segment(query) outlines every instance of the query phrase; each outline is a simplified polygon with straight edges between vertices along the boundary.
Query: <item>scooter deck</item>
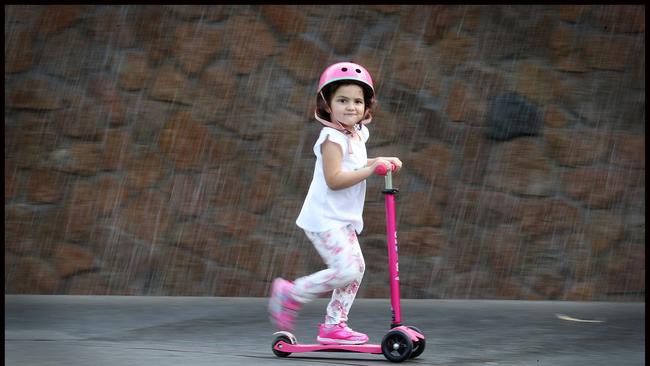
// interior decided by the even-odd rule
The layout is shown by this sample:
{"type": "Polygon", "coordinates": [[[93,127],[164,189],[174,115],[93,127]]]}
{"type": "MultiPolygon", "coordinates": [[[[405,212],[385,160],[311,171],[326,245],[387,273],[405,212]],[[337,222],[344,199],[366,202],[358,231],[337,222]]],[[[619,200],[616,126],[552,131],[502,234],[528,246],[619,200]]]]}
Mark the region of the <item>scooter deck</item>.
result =
{"type": "Polygon", "coordinates": [[[308,352],[355,352],[359,353],[382,354],[381,345],[377,344],[346,345],[344,344],[327,345],[315,344],[291,344],[283,341],[279,341],[274,345],[274,349],[283,352],[293,353],[308,352]]]}

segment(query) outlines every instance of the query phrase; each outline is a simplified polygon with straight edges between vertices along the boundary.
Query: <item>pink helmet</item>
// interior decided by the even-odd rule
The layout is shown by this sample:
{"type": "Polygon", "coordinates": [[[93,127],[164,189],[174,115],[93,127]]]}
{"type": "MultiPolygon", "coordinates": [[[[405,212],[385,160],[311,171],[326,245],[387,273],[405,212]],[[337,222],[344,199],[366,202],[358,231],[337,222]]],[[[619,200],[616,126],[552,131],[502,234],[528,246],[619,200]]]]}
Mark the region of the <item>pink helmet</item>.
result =
{"type": "Polygon", "coordinates": [[[341,80],[347,80],[358,81],[363,85],[369,87],[371,93],[374,97],[374,91],[373,82],[370,74],[363,66],[350,62],[340,62],[327,67],[321,75],[319,83],[318,92],[321,92],[325,86],[333,82],[341,80]]]}
{"type": "MultiPolygon", "coordinates": [[[[369,91],[370,98],[374,98],[375,93],[372,79],[369,72],[363,66],[350,62],[340,62],[329,66],[325,70],[321,75],[317,94],[323,101],[328,102],[322,92],[323,88],[330,83],[343,80],[356,81],[365,89],[364,94],[369,91]]],[[[318,106],[314,114],[316,119],[326,126],[340,130],[347,134],[349,133],[354,134],[343,127],[340,122],[334,123],[318,116],[318,106]]],[[[371,122],[372,117],[369,109],[366,109],[364,119],[358,123],[366,125],[371,122]]]]}

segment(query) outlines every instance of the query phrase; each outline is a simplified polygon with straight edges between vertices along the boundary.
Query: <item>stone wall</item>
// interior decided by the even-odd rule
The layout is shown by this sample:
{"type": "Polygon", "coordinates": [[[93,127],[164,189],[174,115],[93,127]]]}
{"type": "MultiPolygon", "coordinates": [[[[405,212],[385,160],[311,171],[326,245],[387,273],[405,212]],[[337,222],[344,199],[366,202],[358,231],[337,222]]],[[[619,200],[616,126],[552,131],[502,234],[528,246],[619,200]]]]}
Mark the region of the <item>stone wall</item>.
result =
{"type": "MultiPolygon", "coordinates": [[[[348,59],[366,65],[376,81],[379,101],[368,146],[369,156],[400,156],[406,168],[394,181],[399,188],[398,215],[402,292],[405,297],[645,301],[645,6],[340,6],[15,6],[5,6],[5,293],[149,295],[265,296],[274,276],[297,277],[321,268],[321,259],[294,223],[311,178],[314,159],[310,150],[320,126],[312,119],[318,75],[330,63],[348,59]]],[[[359,297],[388,297],[381,177],[369,178],[362,244],[368,269],[359,297]]]]}

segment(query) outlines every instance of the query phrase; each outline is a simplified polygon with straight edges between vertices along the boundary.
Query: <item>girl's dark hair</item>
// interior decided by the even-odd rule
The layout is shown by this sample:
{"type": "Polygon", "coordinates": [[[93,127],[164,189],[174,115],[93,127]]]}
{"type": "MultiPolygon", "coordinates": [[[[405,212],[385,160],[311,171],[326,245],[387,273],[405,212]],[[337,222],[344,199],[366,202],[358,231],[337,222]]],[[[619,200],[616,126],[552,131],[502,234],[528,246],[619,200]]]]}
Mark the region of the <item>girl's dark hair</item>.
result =
{"type": "Polygon", "coordinates": [[[371,90],[367,85],[351,80],[342,80],[333,82],[325,86],[320,93],[317,94],[316,112],[319,117],[331,122],[331,116],[327,109],[333,96],[338,88],[345,85],[357,85],[362,88],[364,97],[365,111],[370,111],[376,103],[376,101],[371,90]]]}

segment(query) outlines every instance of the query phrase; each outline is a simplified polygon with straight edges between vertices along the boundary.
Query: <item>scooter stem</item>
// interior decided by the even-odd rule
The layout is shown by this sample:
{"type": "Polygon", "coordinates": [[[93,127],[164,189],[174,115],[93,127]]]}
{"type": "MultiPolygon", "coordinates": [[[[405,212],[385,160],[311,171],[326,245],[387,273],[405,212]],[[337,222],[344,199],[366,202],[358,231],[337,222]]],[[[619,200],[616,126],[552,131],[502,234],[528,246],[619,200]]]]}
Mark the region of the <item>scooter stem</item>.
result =
{"type": "Polygon", "coordinates": [[[389,276],[392,316],[392,321],[391,328],[401,326],[401,313],[400,300],[399,279],[398,256],[398,249],[395,213],[395,196],[398,191],[398,189],[392,187],[392,180],[390,168],[385,177],[385,188],[382,192],[385,196],[386,216],[387,238],[389,269],[389,276]]]}

